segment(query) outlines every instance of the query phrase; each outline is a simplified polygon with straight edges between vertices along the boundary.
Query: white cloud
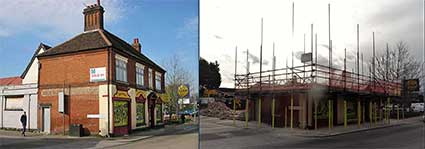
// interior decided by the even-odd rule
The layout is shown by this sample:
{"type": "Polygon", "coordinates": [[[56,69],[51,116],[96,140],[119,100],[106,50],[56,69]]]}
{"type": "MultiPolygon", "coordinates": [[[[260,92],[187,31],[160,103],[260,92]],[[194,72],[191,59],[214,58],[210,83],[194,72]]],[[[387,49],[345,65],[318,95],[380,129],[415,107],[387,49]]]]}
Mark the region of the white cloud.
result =
{"type": "MultiPolygon", "coordinates": [[[[364,54],[365,63],[370,58],[372,46],[372,32],[375,32],[377,54],[384,48],[386,42],[393,43],[399,40],[406,40],[412,48],[412,53],[419,53],[422,48],[423,35],[419,34],[423,32],[423,22],[420,16],[423,16],[423,2],[414,0],[398,1],[377,0],[373,1],[361,0],[295,0],[295,31],[294,40],[291,40],[291,21],[292,1],[272,0],[265,1],[257,0],[217,0],[213,1],[204,0],[200,2],[200,56],[209,61],[218,61],[223,76],[234,76],[234,50],[237,45],[239,50],[238,60],[247,58],[241,53],[247,49],[253,54],[259,57],[260,53],[260,38],[261,18],[264,18],[263,60],[272,60],[272,43],[276,42],[276,68],[284,67],[286,60],[291,64],[291,52],[303,51],[303,37],[306,33],[306,51],[310,51],[310,24],[314,23],[314,32],[318,34],[318,45],[319,61],[327,66],[328,48],[328,3],[331,3],[331,37],[333,41],[333,57],[334,65],[341,65],[341,59],[344,54],[344,48],[347,48],[347,54],[348,58],[347,69],[351,70],[354,66],[353,54],[356,53],[356,24],[360,24],[360,49],[364,54]],[[231,60],[224,60],[224,55],[230,55],[231,60]],[[404,4],[409,6],[397,7],[404,4]],[[393,9],[401,9],[396,11],[393,9]]],[[[232,77],[222,77],[222,87],[233,87],[232,77]]],[[[245,62],[238,64],[238,73],[245,73],[245,62]]],[[[259,72],[259,64],[251,64],[251,72],[259,72]]],[[[263,66],[263,70],[271,69],[271,65],[263,66]]],[[[295,60],[295,65],[300,65],[299,60],[295,60]]]]}
{"type": "Polygon", "coordinates": [[[197,41],[198,29],[198,25],[199,21],[198,20],[198,16],[194,16],[196,17],[187,18],[184,20],[183,25],[182,27],[178,29],[177,35],[176,35],[178,39],[185,38],[192,39],[196,38],[197,41]]]}
{"type": "MultiPolygon", "coordinates": [[[[86,5],[90,5],[97,2],[94,0],[20,0],[0,0],[0,37],[6,37],[28,31],[41,30],[40,33],[45,34],[57,34],[61,35],[66,34],[74,34],[83,31],[83,16],[82,12],[86,5]]],[[[107,0],[101,1],[102,5],[105,9],[105,24],[118,20],[124,11],[124,0],[107,0]]]]}

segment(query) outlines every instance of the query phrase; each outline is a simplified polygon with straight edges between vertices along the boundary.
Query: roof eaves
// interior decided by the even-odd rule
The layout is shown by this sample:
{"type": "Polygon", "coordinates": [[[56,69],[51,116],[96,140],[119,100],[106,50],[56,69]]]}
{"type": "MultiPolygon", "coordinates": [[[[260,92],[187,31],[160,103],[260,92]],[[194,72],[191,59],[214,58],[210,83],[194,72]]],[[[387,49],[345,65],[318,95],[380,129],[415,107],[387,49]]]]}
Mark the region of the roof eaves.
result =
{"type": "Polygon", "coordinates": [[[51,48],[51,47],[42,43],[40,43],[37,49],[34,53],[31,59],[27,65],[26,69],[24,71],[21,75],[20,78],[24,79],[25,76],[29,70],[31,66],[31,65],[37,56],[39,52],[42,48],[47,51],[47,50],[51,48]]]}

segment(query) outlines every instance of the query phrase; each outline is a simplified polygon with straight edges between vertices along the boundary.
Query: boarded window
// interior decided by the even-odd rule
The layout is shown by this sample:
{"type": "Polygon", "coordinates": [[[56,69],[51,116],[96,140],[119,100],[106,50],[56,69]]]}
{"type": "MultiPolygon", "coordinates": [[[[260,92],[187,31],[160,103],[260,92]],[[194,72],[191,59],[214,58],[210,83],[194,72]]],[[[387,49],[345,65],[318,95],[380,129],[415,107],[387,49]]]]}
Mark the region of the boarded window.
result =
{"type": "Polygon", "coordinates": [[[156,104],[156,122],[158,123],[162,123],[163,119],[162,104],[156,104]]]}
{"type": "Polygon", "coordinates": [[[113,102],[114,110],[114,125],[115,127],[126,126],[128,125],[128,102],[126,101],[115,101],[113,102]]]}
{"type": "Polygon", "coordinates": [[[22,107],[23,109],[23,104],[24,96],[14,96],[10,97],[6,97],[5,99],[6,101],[5,110],[23,110],[22,107]]]}
{"type": "Polygon", "coordinates": [[[143,103],[136,103],[136,126],[140,126],[145,125],[145,104],[143,103]]]}

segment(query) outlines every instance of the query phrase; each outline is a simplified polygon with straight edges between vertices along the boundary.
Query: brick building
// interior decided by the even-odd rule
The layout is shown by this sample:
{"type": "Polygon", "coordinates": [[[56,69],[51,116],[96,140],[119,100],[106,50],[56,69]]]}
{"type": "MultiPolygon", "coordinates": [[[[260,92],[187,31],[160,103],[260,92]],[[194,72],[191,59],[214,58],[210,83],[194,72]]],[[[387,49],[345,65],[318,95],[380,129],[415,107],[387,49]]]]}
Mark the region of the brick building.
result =
{"type": "Polygon", "coordinates": [[[102,136],[127,134],[136,129],[163,126],[163,108],[164,82],[165,70],[141,53],[141,46],[137,37],[131,45],[103,28],[103,18],[104,8],[98,3],[87,7],[83,10],[84,18],[84,32],[52,48],[38,56],[40,63],[38,123],[39,129],[48,133],[66,133],[72,124],[82,124],[85,134],[98,134],[102,136]],[[62,103],[61,96],[64,99],[62,103]]]}

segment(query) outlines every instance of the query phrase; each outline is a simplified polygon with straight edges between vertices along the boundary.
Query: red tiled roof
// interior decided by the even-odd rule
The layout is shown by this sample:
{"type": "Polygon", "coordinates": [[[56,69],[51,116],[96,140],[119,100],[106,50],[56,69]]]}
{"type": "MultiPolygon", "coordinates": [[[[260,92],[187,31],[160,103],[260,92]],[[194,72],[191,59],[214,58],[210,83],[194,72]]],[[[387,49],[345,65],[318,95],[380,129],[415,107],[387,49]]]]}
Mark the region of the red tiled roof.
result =
{"type": "Polygon", "coordinates": [[[15,77],[1,78],[0,79],[0,86],[11,85],[18,85],[22,84],[22,78],[21,78],[18,76],[15,77]]]}

